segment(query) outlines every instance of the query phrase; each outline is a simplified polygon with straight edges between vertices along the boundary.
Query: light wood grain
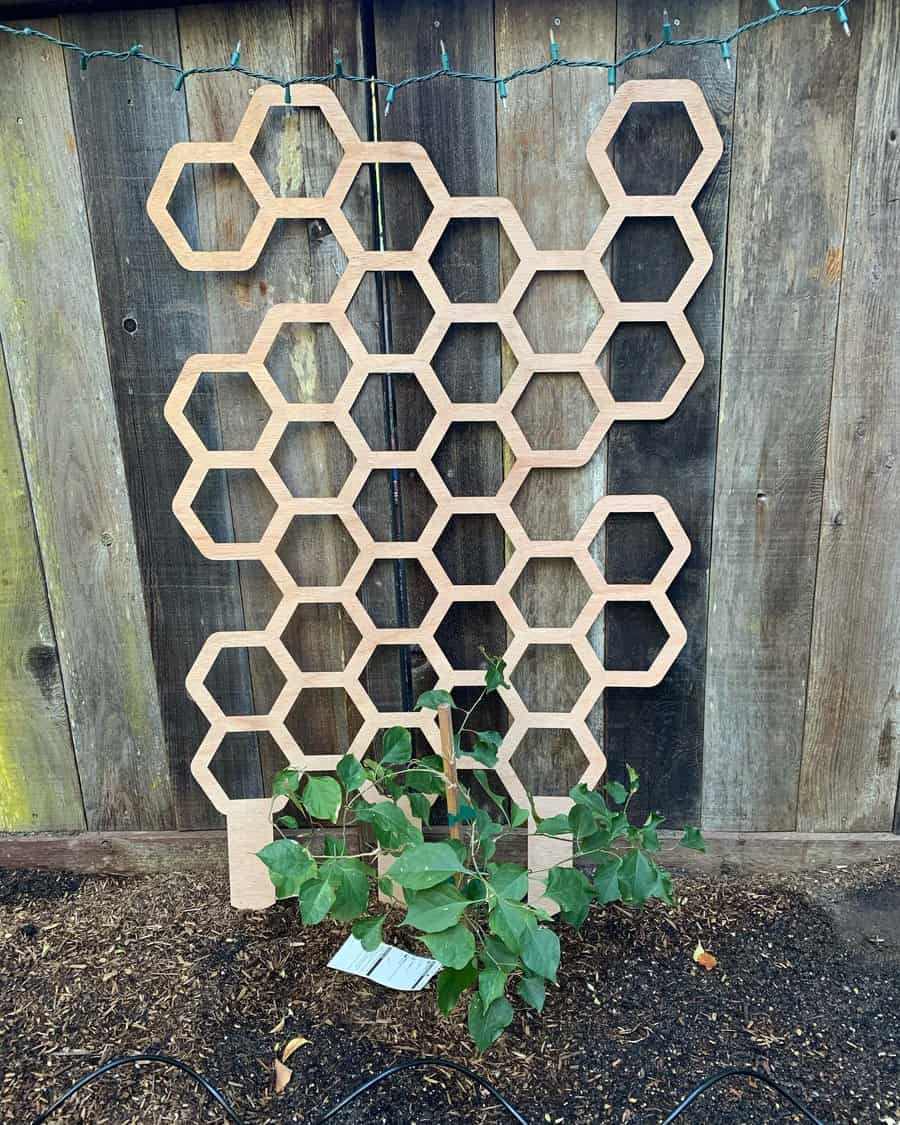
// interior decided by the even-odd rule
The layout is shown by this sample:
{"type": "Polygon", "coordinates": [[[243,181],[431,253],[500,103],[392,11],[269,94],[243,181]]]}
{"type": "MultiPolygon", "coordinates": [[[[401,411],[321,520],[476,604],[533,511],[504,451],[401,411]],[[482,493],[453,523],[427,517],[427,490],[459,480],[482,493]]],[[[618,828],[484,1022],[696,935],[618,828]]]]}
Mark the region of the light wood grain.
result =
{"type": "MultiPolygon", "coordinates": [[[[22,39],[5,43],[0,92],[6,109],[0,118],[0,229],[14,236],[0,238],[0,327],[52,613],[88,826],[95,829],[172,826],[174,814],[145,610],[101,318],[62,53],[22,39]]],[[[40,25],[58,35],[56,21],[40,25]]]]}
{"type": "Polygon", "coordinates": [[[900,767],[900,494],[897,469],[900,435],[900,313],[896,299],[900,281],[898,184],[900,180],[900,88],[895,80],[900,65],[900,8],[877,4],[868,9],[863,29],[846,239],[841,278],[841,297],[819,548],[798,819],[799,829],[847,831],[889,830],[894,822],[900,767]]]}
{"type": "MultiPolygon", "coordinates": [[[[780,22],[740,53],[735,113],[721,389],[711,567],[702,822],[713,829],[784,830],[795,828],[817,550],[849,177],[859,36],[848,42],[838,27],[801,20],[780,22]]],[[[756,6],[744,2],[740,17],[749,19],[756,6]]]]}

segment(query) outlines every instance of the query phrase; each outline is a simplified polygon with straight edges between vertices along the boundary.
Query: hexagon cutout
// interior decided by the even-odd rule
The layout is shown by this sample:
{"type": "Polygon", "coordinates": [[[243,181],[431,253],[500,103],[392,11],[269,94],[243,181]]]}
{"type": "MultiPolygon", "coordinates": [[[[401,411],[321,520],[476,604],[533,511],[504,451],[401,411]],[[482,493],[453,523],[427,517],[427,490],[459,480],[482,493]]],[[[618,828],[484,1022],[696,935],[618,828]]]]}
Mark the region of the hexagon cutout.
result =
{"type": "Polygon", "coordinates": [[[624,302],[665,302],[669,300],[687,273],[694,258],[674,217],[624,217],[611,241],[614,263],[612,282],[620,300],[624,302]]]}
{"type": "Polygon", "coordinates": [[[436,502],[417,470],[384,468],[371,471],[354,504],[354,508],[375,542],[401,541],[406,542],[418,540],[436,508],[436,502]]]}
{"type": "Polygon", "coordinates": [[[306,673],[342,673],[362,639],[359,630],[342,604],[334,602],[298,602],[281,634],[282,642],[299,667],[306,673]]]}
{"type": "Polygon", "coordinates": [[[499,217],[467,217],[450,217],[430,255],[430,263],[450,302],[470,304],[495,304],[500,300],[502,291],[501,264],[507,277],[518,266],[520,259],[507,234],[503,220],[499,217]]]}
{"type": "Polygon", "coordinates": [[[271,456],[272,465],[292,495],[297,498],[336,497],[346,481],[354,464],[353,454],[335,423],[326,421],[320,422],[292,421],[287,424],[271,456]]]}
{"type": "Polygon", "coordinates": [[[193,512],[214,543],[240,543],[251,544],[260,542],[277,509],[276,501],[256,470],[251,468],[211,468],[206,471],[202,482],[190,506],[193,512]]]}
{"type": "Polygon", "coordinates": [[[495,496],[503,484],[504,474],[504,452],[505,438],[497,421],[454,422],[450,426],[433,455],[433,463],[452,496],[495,496]]]}
{"type": "Polygon", "coordinates": [[[437,592],[431,579],[419,560],[414,558],[375,558],[357,590],[357,595],[376,628],[419,628],[434,601],[437,592]]]}
{"type": "Polygon", "coordinates": [[[511,596],[531,628],[568,628],[573,625],[591,596],[591,591],[581,571],[572,557],[534,557],[527,561],[511,590],[511,596]]]}
{"type": "Polygon", "coordinates": [[[611,161],[615,158],[616,171],[626,195],[676,195],[701,154],[701,143],[683,102],[679,101],[633,102],[606,150],[611,161]]]}
{"type": "Polygon", "coordinates": [[[366,251],[411,251],[434,208],[413,164],[406,162],[375,163],[367,162],[359,165],[341,209],[366,251]],[[384,200],[384,228],[378,231],[372,215],[373,202],[380,192],[384,200]]]}
{"type": "Polygon", "coordinates": [[[417,448],[435,415],[435,408],[416,375],[411,373],[372,373],[368,375],[351,408],[351,416],[371,450],[375,451],[412,451],[417,448]]]}
{"type": "Polygon", "coordinates": [[[504,354],[511,354],[513,349],[500,325],[494,322],[452,323],[448,326],[432,359],[432,366],[451,402],[495,403],[499,397],[502,389],[502,362],[504,354]]]}
{"type": "Polygon", "coordinates": [[[672,554],[672,545],[654,512],[612,512],[607,516],[601,529],[591,548],[592,555],[603,559],[603,574],[609,584],[652,584],[672,554]]]}
{"type": "Polygon", "coordinates": [[[496,603],[488,601],[468,602],[457,601],[451,604],[435,631],[435,639],[453,669],[457,671],[481,670],[487,668],[487,658],[483,652],[502,652],[507,646],[508,624],[496,603]]]}
{"type": "Polygon", "coordinates": [[[219,648],[203,682],[226,716],[269,714],[286,683],[286,677],[270,652],[264,645],[219,648]],[[253,665],[253,699],[248,698],[244,692],[235,692],[235,687],[246,677],[251,664],[253,665]]]}
{"type": "Polygon", "coordinates": [[[605,353],[609,355],[609,377],[610,389],[616,402],[662,402],[686,362],[668,324],[664,322],[619,322],[606,345],[605,353]]]}
{"type": "MultiPolygon", "coordinates": [[[[647,495],[620,499],[614,496],[604,498],[596,503],[577,534],[577,542],[596,555],[608,554],[608,568],[614,575],[631,575],[635,573],[631,555],[636,552],[646,557],[655,571],[652,581],[655,588],[661,591],[667,588],[690,555],[691,543],[667,500],[659,496],[647,495]],[[606,539],[606,522],[611,519],[612,534],[608,543],[606,539]],[[660,534],[665,538],[661,543],[660,534]]],[[[607,581],[626,587],[636,579],[627,578],[620,582],[607,576],[607,581]]],[[[639,571],[641,578],[646,577],[646,571],[639,571]]]]}
{"type": "Polygon", "coordinates": [[[286,727],[305,755],[311,757],[345,754],[363,725],[362,716],[353,700],[344,687],[303,687],[285,719],[286,727]]]}
{"type": "Polygon", "coordinates": [[[536,372],[531,375],[513,410],[513,415],[532,450],[547,451],[575,450],[581,445],[598,415],[598,406],[579,372],[536,372]]]}
{"type": "Polygon", "coordinates": [[[580,781],[590,763],[582,747],[570,729],[562,728],[528,728],[512,755],[510,762],[512,768],[527,791],[539,793],[543,796],[567,796],[570,789],[580,781]]]}
{"type": "Polygon", "coordinates": [[[254,731],[226,731],[213,754],[208,766],[209,771],[229,801],[262,798],[271,792],[270,779],[263,779],[259,769],[262,749],[267,762],[277,762],[280,769],[290,764],[286,756],[267,730],[254,731]]]}
{"type": "Polygon", "coordinates": [[[511,675],[510,680],[529,711],[568,714],[582,694],[589,681],[589,675],[573,647],[567,644],[532,644],[527,646],[511,675]]]}
{"type": "Polygon", "coordinates": [[[348,318],[371,354],[397,354],[408,355],[416,352],[434,315],[434,308],[415,273],[411,269],[390,271],[370,270],[364,271],[346,309],[348,318]],[[385,301],[389,301],[391,314],[387,324],[383,323],[380,310],[385,301]]]}
{"type": "Polygon", "coordinates": [[[341,586],[358,553],[356,544],[340,518],[336,515],[296,514],[291,519],[276,549],[276,553],[298,586],[341,586]]]}
{"type": "Polygon", "coordinates": [[[492,585],[497,582],[506,564],[506,531],[495,513],[466,513],[452,515],[435,543],[434,553],[453,585],[492,585]]]}
{"type": "Polygon", "coordinates": [[[601,319],[602,309],[598,296],[584,271],[575,269],[565,270],[544,269],[536,271],[515,308],[516,318],[534,352],[542,354],[579,354],[586,348],[601,319]]]}
{"type": "Polygon", "coordinates": [[[610,672],[645,672],[650,670],[669,638],[669,634],[652,603],[647,600],[637,599],[632,601],[620,600],[607,603],[598,619],[595,627],[604,638],[604,649],[601,658],[604,669],[610,672]]]}
{"type": "Polygon", "coordinates": [[[323,404],[333,402],[346,378],[353,360],[332,324],[324,320],[309,321],[284,321],[278,329],[268,349],[265,360],[266,367],[288,403],[323,404]]]}
{"type": "Polygon", "coordinates": [[[368,659],[361,675],[361,681],[377,711],[381,713],[411,712],[419,694],[434,687],[437,681],[437,677],[422,649],[417,645],[378,644],[368,659]]]}
{"type": "Polygon", "coordinates": [[[255,264],[275,221],[270,206],[272,196],[268,185],[250,156],[232,143],[201,144],[182,142],[169,149],[147,199],[147,214],[182,267],[189,270],[247,270],[255,264]],[[199,248],[200,241],[205,241],[196,225],[196,210],[190,203],[193,188],[190,176],[197,182],[197,196],[202,200],[211,196],[210,187],[219,195],[215,212],[229,217],[210,239],[210,245],[199,248]]]}
{"type": "Polygon", "coordinates": [[[206,450],[212,452],[226,452],[249,451],[255,448],[272,413],[271,408],[248,371],[218,371],[212,369],[199,373],[183,409],[183,417],[206,450]]]}
{"type": "Polygon", "coordinates": [[[276,197],[320,198],[324,196],[344,155],[344,151],[321,106],[270,105],[252,144],[251,154],[276,197]]]}

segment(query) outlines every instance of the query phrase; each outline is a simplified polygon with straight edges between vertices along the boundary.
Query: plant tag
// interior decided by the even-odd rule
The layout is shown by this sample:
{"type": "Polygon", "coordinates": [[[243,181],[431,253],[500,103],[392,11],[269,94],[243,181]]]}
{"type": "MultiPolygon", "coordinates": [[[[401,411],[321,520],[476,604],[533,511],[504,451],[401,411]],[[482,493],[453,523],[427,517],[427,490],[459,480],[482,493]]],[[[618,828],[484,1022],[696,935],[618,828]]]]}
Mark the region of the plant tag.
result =
{"type": "Polygon", "coordinates": [[[411,954],[397,947],[382,943],[372,952],[365,951],[360,941],[351,935],[329,962],[328,967],[359,976],[386,987],[407,991],[418,991],[423,989],[443,966],[436,960],[411,954]]]}

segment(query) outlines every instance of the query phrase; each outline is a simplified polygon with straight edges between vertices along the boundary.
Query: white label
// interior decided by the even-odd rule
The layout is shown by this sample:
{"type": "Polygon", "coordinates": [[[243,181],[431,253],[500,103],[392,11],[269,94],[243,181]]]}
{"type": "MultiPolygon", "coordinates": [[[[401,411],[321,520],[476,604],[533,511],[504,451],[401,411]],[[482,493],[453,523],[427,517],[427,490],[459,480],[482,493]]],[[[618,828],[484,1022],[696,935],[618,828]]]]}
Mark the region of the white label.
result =
{"type": "Polygon", "coordinates": [[[373,952],[367,952],[359,941],[351,935],[328,963],[328,967],[359,976],[386,987],[407,991],[419,991],[426,987],[442,966],[437,960],[411,954],[399,948],[382,943],[373,952]]]}

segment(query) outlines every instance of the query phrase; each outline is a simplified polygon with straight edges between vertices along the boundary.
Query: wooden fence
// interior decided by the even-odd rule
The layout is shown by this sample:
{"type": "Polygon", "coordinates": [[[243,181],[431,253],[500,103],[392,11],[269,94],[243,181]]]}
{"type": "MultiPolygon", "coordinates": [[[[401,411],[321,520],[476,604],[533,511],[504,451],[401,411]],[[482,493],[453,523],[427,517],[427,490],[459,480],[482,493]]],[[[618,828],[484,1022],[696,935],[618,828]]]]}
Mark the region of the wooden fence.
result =
{"type": "MultiPolygon", "coordinates": [[[[633,63],[621,77],[688,77],[700,82],[725,139],[725,154],[696,207],[716,260],[687,314],[707,358],[700,378],[668,422],[618,424],[585,468],[533,472],[515,508],[538,537],[568,537],[602,493],[662,493],[688,532],[694,550],[670,592],[689,639],[668,677],[654,690],[610,689],[590,717],[616,775],[628,761],[641,771],[643,804],[711,829],[757,832],[895,832],[900,754],[900,502],[896,452],[900,431],[900,7],[891,0],[853,2],[850,41],[833,18],[788,19],[737,43],[731,72],[714,49],[674,51],[633,63]]],[[[0,830],[211,829],[220,821],[188,773],[205,724],[184,690],[184,677],[205,637],[214,630],[264,627],[278,595],[259,565],[203,559],[170,513],[188,459],[163,419],[163,403],[186,357],[196,352],[244,351],[269,306],[287,300],[325,300],[342,262],[325,224],[281,221],[255,269],[235,274],[184,272],[149,223],[143,205],[165,153],[176,141],[229,139],[247,103],[249,80],[233,75],[197,78],[173,95],[171,74],[144,65],[96,60],[83,73],[77,57],[28,39],[0,38],[0,772],[0,830]]],[[[609,57],[660,38],[660,0],[461,1],[451,4],[259,1],[137,11],[59,14],[31,24],[92,48],[139,44],[188,67],[227,59],[239,39],[244,64],[282,73],[328,69],[336,52],[348,70],[396,77],[433,68],[443,38],[456,64],[492,72],[546,59],[548,21],[567,55],[609,57]]],[[[451,193],[509,197],[539,247],[583,248],[605,205],[584,158],[585,143],[608,102],[606,72],[576,68],[520,81],[500,111],[491,86],[438,81],[400,91],[389,115],[373,122],[368,88],[342,85],[338,93],[360,136],[416,140],[427,148],[451,193]]],[[[675,106],[626,117],[613,157],[629,190],[671,191],[697,143],[675,106]]],[[[631,220],[615,241],[608,266],[619,293],[646,300],[673,287],[684,268],[684,248],[664,220],[631,220]]],[[[541,350],[570,350],[598,315],[590,289],[561,274],[533,285],[518,312],[524,331],[541,350]]],[[[301,114],[273,129],[258,159],[283,190],[319,195],[330,172],[327,134],[301,114]]],[[[252,214],[238,184],[217,168],[184,182],[174,207],[198,246],[235,238],[252,214]]],[[[385,245],[403,248],[424,220],[424,203],[401,170],[355,185],[346,212],[362,237],[373,231],[381,195],[385,245]]],[[[672,343],[652,325],[617,336],[601,363],[619,398],[656,396],[672,373],[672,343]]],[[[489,228],[442,248],[444,273],[469,300],[490,299],[516,264],[511,249],[489,228]]],[[[513,365],[503,341],[475,332],[453,339],[443,376],[461,398],[495,396],[513,365]]],[[[262,424],[253,390],[236,379],[203,384],[197,414],[207,444],[237,447],[262,424]]],[[[455,581],[492,582],[507,550],[502,530],[490,517],[468,517],[441,548],[455,581]]],[[[397,278],[362,294],[354,313],[360,333],[408,341],[423,315],[422,298],[397,278]]],[[[643,581],[662,550],[652,520],[615,522],[595,549],[610,581],[643,581]]],[[[496,488],[505,467],[501,436],[478,428],[446,450],[441,470],[475,496],[496,488]]],[[[220,535],[246,539],[264,507],[254,483],[238,473],[205,488],[197,508],[220,535]]],[[[363,599],[378,625],[414,620],[428,597],[421,573],[389,564],[373,572],[363,599]]],[[[649,607],[620,607],[592,633],[610,666],[635,666],[659,643],[649,607]]],[[[290,629],[291,649],[306,668],[349,649],[354,628],[335,607],[313,608],[290,629]]],[[[682,34],[721,34],[763,12],[764,0],[682,0],[669,6],[682,34]]],[[[358,424],[386,449],[409,438],[423,410],[401,379],[394,399],[367,398],[358,424]]],[[[527,406],[531,426],[559,435],[587,424],[576,381],[536,385],[527,406]]],[[[355,719],[345,697],[326,693],[291,719],[300,743],[340,749],[355,719]]],[[[239,652],[214,685],[234,712],[266,709],[276,675],[239,652]]],[[[390,532],[424,518],[414,479],[381,480],[366,498],[367,518],[390,532]]],[[[260,794],[278,757],[263,741],[220,754],[220,775],[238,797],[260,794]]],[[[372,697],[407,701],[428,678],[418,653],[405,651],[368,672],[372,697]]],[[[505,627],[476,608],[445,629],[447,648],[503,650],[505,627]]],[[[579,761],[553,734],[525,752],[524,777],[568,783],[579,761]]],[[[578,668],[564,653],[521,667],[519,687],[566,699],[578,668]]],[[[573,576],[550,559],[521,597],[534,615],[579,595],[573,576]]],[[[334,378],[335,351],[297,342],[288,356],[312,396],[334,378]]],[[[335,529],[325,527],[306,552],[318,570],[345,565],[348,548],[335,529]]],[[[342,471],[338,448],[310,444],[304,471],[327,485],[342,471]]],[[[30,7],[3,2],[0,19],[30,7]]]]}

